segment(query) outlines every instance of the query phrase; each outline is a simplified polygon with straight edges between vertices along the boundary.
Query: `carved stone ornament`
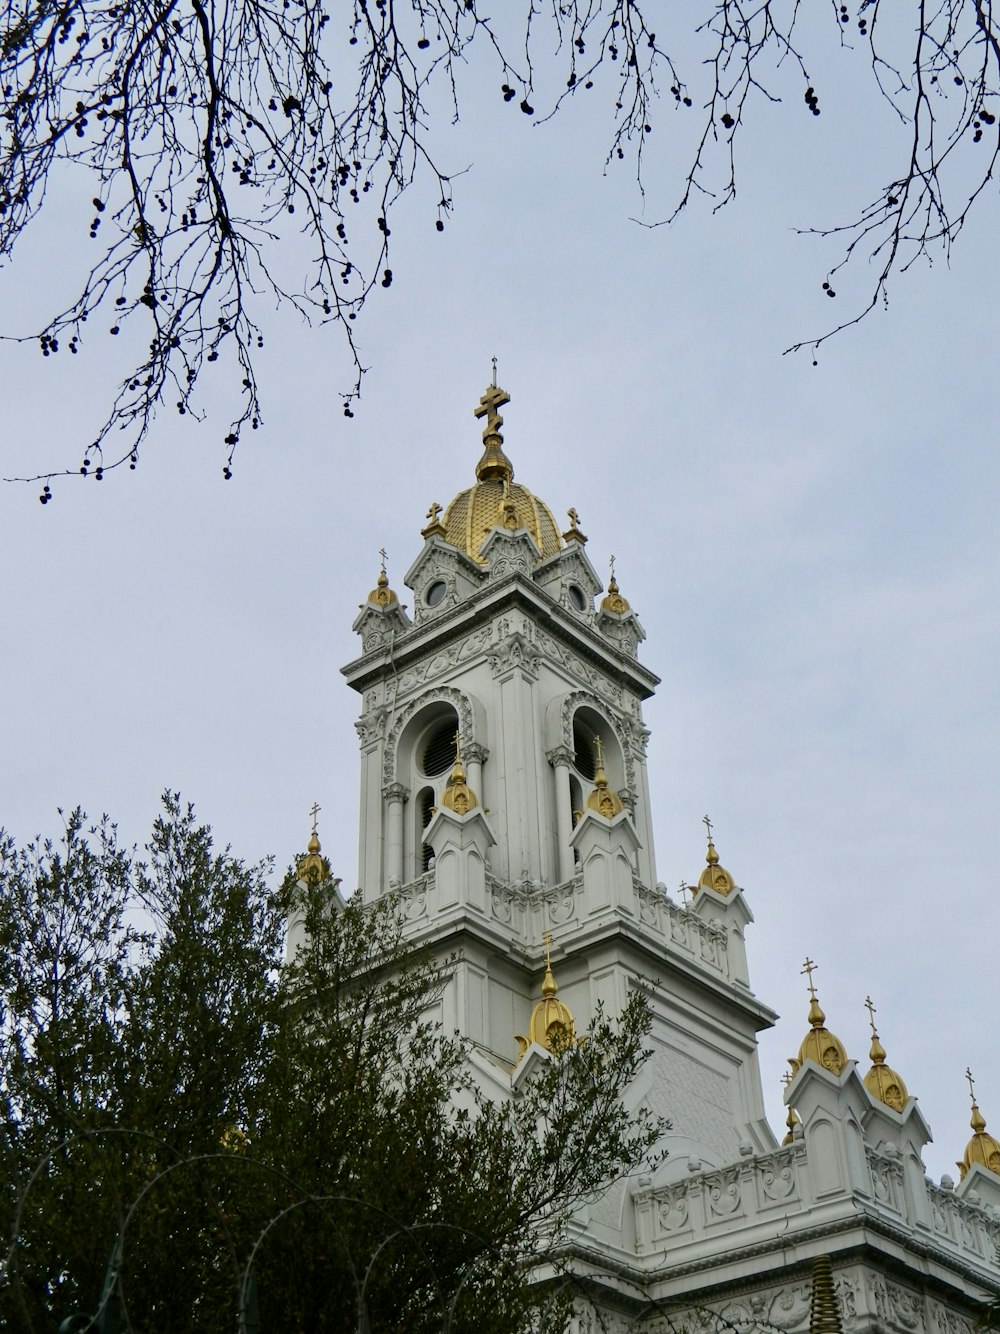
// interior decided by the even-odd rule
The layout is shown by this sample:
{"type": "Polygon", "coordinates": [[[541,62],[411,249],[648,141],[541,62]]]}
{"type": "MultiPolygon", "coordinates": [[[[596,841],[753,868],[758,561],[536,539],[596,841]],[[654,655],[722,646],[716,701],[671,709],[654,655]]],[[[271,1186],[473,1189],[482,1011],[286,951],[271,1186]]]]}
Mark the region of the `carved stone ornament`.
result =
{"type": "Polygon", "coordinates": [[[731,1216],[740,1209],[742,1202],[740,1172],[737,1168],[709,1174],[704,1178],[707,1191],[709,1209],[712,1215],[722,1217],[731,1216]]]}
{"type": "Polygon", "coordinates": [[[688,1203],[686,1182],[658,1189],[656,1196],[657,1222],[661,1231],[668,1234],[681,1230],[688,1225],[688,1203]]]}
{"type": "Polygon", "coordinates": [[[516,669],[533,679],[537,676],[537,666],[540,655],[538,651],[525,635],[519,632],[514,632],[499,641],[488,655],[488,661],[494,677],[498,677],[516,669]]]}
{"type": "Polygon", "coordinates": [[[410,798],[410,789],[404,784],[400,782],[392,782],[383,787],[383,796],[390,804],[395,802],[404,803],[410,798]]]}
{"type": "Polygon", "coordinates": [[[766,1201],[781,1202],[788,1199],[796,1189],[794,1153],[788,1150],[757,1160],[762,1195],[766,1201]]]}

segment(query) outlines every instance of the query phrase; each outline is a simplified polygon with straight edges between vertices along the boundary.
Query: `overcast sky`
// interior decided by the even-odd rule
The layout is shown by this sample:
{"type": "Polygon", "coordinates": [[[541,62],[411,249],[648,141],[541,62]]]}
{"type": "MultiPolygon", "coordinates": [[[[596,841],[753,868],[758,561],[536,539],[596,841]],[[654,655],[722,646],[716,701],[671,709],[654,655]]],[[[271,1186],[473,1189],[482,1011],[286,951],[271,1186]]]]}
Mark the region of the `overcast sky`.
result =
{"type": "MultiPolygon", "coordinates": [[[[57,805],[111,813],[128,842],[144,839],[163,787],[177,788],[243,857],[275,855],[280,871],[306,844],[310,803],[320,801],[322,846],[347,887],[356,877],[357,703],[338,670],[360,649],[349,627],[387,549],[394,588],[418,550],[426,509],[471,483],[482,429],[471,416],[497,355],[500,381],[511,395],[503,430],[517,476],[561,515],[574,504],[599,573],[613,551],[620,583],[648,631],[640,656],[664,681],[646,711],[659,876],[672,890],[704,865],[703,814],[712,814],[720,857],[749,895],[751,983],[783,1019],[761,1042],[765,1094],[776,1133],[783,1133],[779,1077],[808,1027],[803,958],[810,954],[828,1023],[867,1070],[866,993],[874,997],[883,1044],[931,1123],[930,1175],[952,1174],[970,1133],[965,1067],[971,1063],[989,1128],[1000,1135],[996,886],[999,860],[996,381],[996,206],[990,199],[962,237],[951,268],[917,269],[895,289],[890,307],[811,358],[780,355],[789,342],[825,329],[833,304],[823,295],[824,251],[793,228],[839,221],[876,189],[895,141],[845,66],[816,120],[799,105],[764,107],[745,143],[739,199],[715,219],[705,207],[655,232],[629,221],[642,207],[623,170],[605,177],[597,104],[541,128],[499,100],[492,71],[470,66],[464,123],[439,129],[439,157],[469,171],[456,182],[457,214],[439,236],[428,196],[417,190],[392,222],[394,285],[370,306],[358,329],[369,372],[354,421],[344,422],[338,391],[350,378],[336,333],[309,332],[286,313],[274,314],[261,367],[267,429],[241,444],[232,482],[222,481],[225,400],[208,392],[206,425],[164,413],[135,473],[55,485],[54,503],[42,508],[35,487],[0,490],[5,628],[0,673],[4,711],[0,820],[19,838],[58,830],[57,805]]],[[[2,348],[3,475],[76,460],[106,406],[115,367],[99,343],[71,363],[44,361],[34,349],[2,348]]],[[[89,242],[62,214],[43,221],[19,268],[1,274],[3,323],[18,328],[89,242]]],[[[669,150],[651,158],[647,219],[663,215],[675,184],[669,150]]],[[[664,144],[675,122],[662,111],[664,144]]]]}

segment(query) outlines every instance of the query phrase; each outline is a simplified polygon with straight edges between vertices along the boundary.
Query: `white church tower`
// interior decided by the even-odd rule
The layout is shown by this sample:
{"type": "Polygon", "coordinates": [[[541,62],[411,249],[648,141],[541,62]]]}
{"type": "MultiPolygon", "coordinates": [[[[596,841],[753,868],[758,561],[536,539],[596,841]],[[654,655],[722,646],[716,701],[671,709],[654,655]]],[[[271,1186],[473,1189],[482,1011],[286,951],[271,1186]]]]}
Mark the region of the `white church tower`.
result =
{"type": "Polygon", "coordinates": [[[861,1079],[815,1002],[789,1087],[789,1133],[781,1147],[765,1119],[755,1036],[777,1018],[751,991],[745,940],[751,909],[709,840],[707,864],[689,902],[674,902],[656,876],[642,706],[659,680],[637,657],[645,632],[612,575],[605,593],[573,508],[563,532],[547,505],[517,480],[501,434],[507,394],[493,382],[474,411],[485,423],[475,480],[446,506],[432,505],[405,582],[414,595],[411,620],[383,570],[354,623],[362,651],[343,671],[360,698],[360,888],[366,902],[397,892],[412,936],[454,962],[439,1018],[473,1040],[479,1077],[502,1092],[516,1089],[521,1053],[558,1021],[584,1031],[597,1005],[618,1014],[636,980],[653,980],[651,1056],[631,1095],[671,1121],[667,1160],[655,1176],[618,1184],[584,1219],[587,1245],[607,1260],[609,1288],[638,1315],[635,1294],[682,1309],[693,1332],[705,1304],[748,1331],[757,1319],[786,1330],[825,1329],[811,1303],[813,1263],[835,1257],[825,1288],[847,1331],[970,1331],[974,1302],[1000,1291],[1000,1173],[983,1166],[985,1150],[957,1191],[926,1183],[919,1154],[930,1133],[899,1077],[861,1079]]]}

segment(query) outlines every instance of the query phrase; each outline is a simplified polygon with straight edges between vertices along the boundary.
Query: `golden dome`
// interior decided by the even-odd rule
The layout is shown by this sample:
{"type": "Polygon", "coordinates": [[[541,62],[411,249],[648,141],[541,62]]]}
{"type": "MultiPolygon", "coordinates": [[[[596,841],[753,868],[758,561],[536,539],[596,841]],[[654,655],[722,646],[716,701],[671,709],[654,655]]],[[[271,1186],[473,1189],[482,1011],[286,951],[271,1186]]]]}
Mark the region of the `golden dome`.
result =
{"type": "Polygon", "coordinates": [[[885,1063],[886,1053],[879,1039],[874,1022],[874,1007],[869,996],[866,1000],[872,1031],[872,1042],[870,1050],[870,1059],[874,1062],[862,1081],[871,1096],[898,1112],[902,1111],[909,1097],[908,1090],[901,1076],[885,1063]]]}
{"type": "Polygon", "coordinates": [[[811,998],[809,1012],[810,1029],[802,1041],[797,1058],[789,1058],[794,1074],[806,1060],[811,1060],[836,1075],[841,1075],[849,1058],[840,1039],[825,1027],[825,1015],[819,1004],[811,978],[815,965],[808,958],[802,972],[807,972],[810,978],[809,987],[811,998]]]}
{"type": "Polygon", "coordinates": [[[444,792],[440,800],[440,805],[453,811],[462,817],[478,805],[478,799],[472,789],[467,785],[465,772],[461,761],[460,754],[456,752],[456,758],[444,792]]]}
{"type": "Polygon", "coordinates": [[[1000,1141],[986,1132],[986,1122],[979,1109],[975,1099],[971,1071],[967,1070],[966,1075],[969,1081],[972,1100],[972,1113],[970,1123],[974,1133],[967,1145],[963,1159],[957,1163],[960,1174],[960,1180],[964,1179],[971,1167],[976,1164],[1000,1176],[1000,1141]]]}
{"type": "Polygon", "coordinates": [[[720,865],[719,858],[713,843],[710,839],[708,845],[706,859],[706,866],[699,878],[697,889],[710,888],[722,895],[728,895],[736,888],[734,880],[730,873],[720,865]]]}
{"type": "Polygon", "coordinates": [[[621,595],[616,578],[612,575],[609,581],[607,594],[600,604],[601,610],[617,614],[624,614],[630,610],[630,603],[621,595]]]}
{"type": "Polygon", "coordinates": [[[320,808],[318,804],[314,804],[311,813],[313,817],[313,824],[309,841],[307,847],[307,855],[299,859],[296,869],[297,879],[307,879],[311,872],[315,872],[322,881],[328,878],[330,873],[329,863],[321,854],[321,848],[316,825],[316,818],[320,808]]]}
{"type": "Polygon", "coordinates": [[[543,559],[554,554],[563,546],[558,526],[548,506],[524,486],[513,481],[514,467],[502,449],[503,439],[499,429],[503,421],[497,409],[510,401],[508,393],[493,384],[488,388],[474,412],[477,417],[486,415],[487,423],[483,433],[484,450],[476,468],[477,484],[460,492],[448,505],[440,521],[445,541],[464,551],[479,564],[485,564],[478,553],[489,531],[497,525],[528,530],[535,541],[543,559]]]}
{"type": "Polygon", "coordinates": [[[390,588],[386,571],[383,567],[378,577],[376,588],[370,592],[367,601],[371,604],[381,607],[388,607],[398,603],[397,594],[390,588]]]}
{"type": "Polygon", "coordinates": [[[552,1052],[557,1052],[575,1039],[575,1026],[572,1014],[568,1007],[557,999],[557,987],[552,970],[550,953],[551,935],[546,932],[546,969],[541,988],[542,998],[534,1007],[530,1020],[528,1036],[515,1035],[519,1045],[518,1060],[522,1058],[532,1041],[552,1052]]]}

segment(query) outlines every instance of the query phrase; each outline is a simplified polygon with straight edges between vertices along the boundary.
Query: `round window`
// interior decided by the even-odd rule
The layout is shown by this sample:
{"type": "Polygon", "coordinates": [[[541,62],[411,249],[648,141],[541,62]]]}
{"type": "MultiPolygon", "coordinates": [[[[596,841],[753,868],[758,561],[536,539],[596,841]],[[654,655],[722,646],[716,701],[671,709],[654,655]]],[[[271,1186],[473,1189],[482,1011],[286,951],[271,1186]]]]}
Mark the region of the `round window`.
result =
{"type": "Polygon", "coordinates": [[[577,584],[571,584],[568,589],[569,597],[571,603],[576,610],[581,611],[585,610],[587,604],[587,600],[583,590],[577,584]]]}
{"type": "Polygon", "coordinates": [[[428,606],[434,607],[441,603],[447,590],[447,586],[445,582],[441,580],[436,580],[428,586],[425,592],[425,600],[428,606]]]}

